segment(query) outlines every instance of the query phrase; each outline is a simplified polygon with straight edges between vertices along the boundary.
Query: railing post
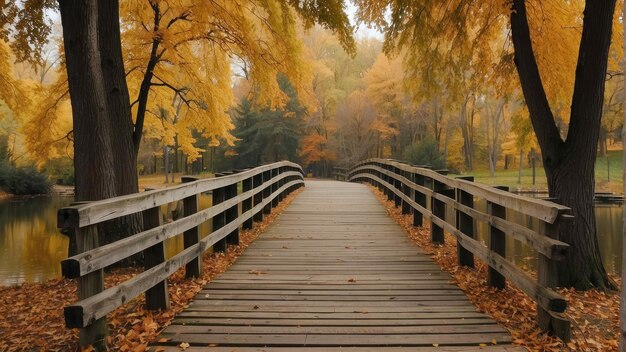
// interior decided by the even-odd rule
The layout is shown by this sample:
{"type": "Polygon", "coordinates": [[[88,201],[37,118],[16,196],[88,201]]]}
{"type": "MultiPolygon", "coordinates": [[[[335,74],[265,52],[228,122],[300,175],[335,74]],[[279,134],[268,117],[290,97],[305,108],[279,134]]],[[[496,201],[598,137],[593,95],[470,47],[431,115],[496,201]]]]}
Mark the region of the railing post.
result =
{"type": "MultiPolygon", "coordinates": [[[[489,247],[491,251],[496,253],[505,258],[506,245],[505,238],[505,233],[501,230],[493,226],[489,226],[489,247]]],[[[487,283],[490,287],[494,287],[500,289],[504,289],[506,284],[505,277],[491,267],[489,267],[488,274],[487,283]]],[[[487,202],[488,212],[490,216],[506,219],[506,208],[495,203],[487,202]]],[[[510,189],[505,186],[498,186],[497,189],[507,191],[510,189]]]]}
{"type": "MultiPolygon", "coordinates": [[[[442,201],[435,198],[436,194],[444,194],[446,190],[446,185],[434,179],[432,181],[433,184],[432,187],[434,193],[431,199],[431,204],[432,214],[436,217],[445,221],[445,203],[442,201]]],[[[444,232],[443,228],[436,224],[431,221],[431,242],[438,244],[444,244],[444,232]]]]}
{"type": "MultiPolygon", "coordinates": [[[[397,207],[401,206],[402,202],[402,200],[401,196],[396,193],[397,191],[398,193],[402,192],[402,183],[399,179],[393,178],[393,184],[396,191],[396,192],[393,192],[394,201],[395,207],[397,207]]],[[[394,166],[393,168],[392,166],[392,171],[395,177],[400,177],[401,173],[400,169],[394,166]]]]}
{"type": "MultiPolygon", "coordinates": [[[[540,328],[545,331],[553,332],[565,342],[571,341],[571,322],[566,318],[558,314],[549,311],[537,304],[537,321],[540,328]]],[[[538,260],[537,281],[539,285],[548,288],[552,288],[556,287],[558,282],[557,266],[557,262],[538,252],[538,260]]],[[[541,222],[542,232],[549,237],[558,240],[558,223],[551,224],[546,222],[541,222]]],[[[549,201],[557,201],[553,199],[549,201]]]]}
{"type": "MultiPolygon", "coordinates": [[[[244,193],[249,191],[253,189],[254,177],[250,177],[242,181],[242,192],[244,193]]],[[[253,196],[250,197],[242,201],[242,213],[245,213],[250,210],[253,206],[253,196]]],[[[253,225],[253,218],[252,216],[242,224],[242,229],[247,230],[252,229],[253,225]]]]}
{"type": "MultiPolygon", "coordinates": [[[[414,201],[424,208],[428,207],[427,206],[427,200],[426,195],[421,192],[416,190],[414,194],[414,201]]],[[[423,216],[421,212],[415,209],[413,215],[413,226],[423,226],[423,216]]],[[[414,183],[421,186],[425,186],[425,177],[418,172],[414,174],[414,183]]]]}
{"type": "MultiPolygon", "coordinates": [[[[221,203],[225,200],[225,187],[223,188],[217,188],[212,191],[212,205],[214,206],[221,203]]],[[[212,231],[215,231],[225,226],[225,211],[214,216],[212,220],[212,231]]],[[[213,245],[213,252],[225,252],[227,247],[226,238],[220,240],[213,245]]],[[[224,174],[218,173],[214,177],[219,177],[224,176],[224,174]]]]}
{"type": "MultiPolygon", "coordinates": [[[[408,184],[402,183],[402,190],[404,195],[408,198],[412,198],[412,189],[408,184]]],[[[411,207],[409,203],[404,199],[402,199],[402,214],[410,214],[411,212],[411,207]]],[[[412,181],[409,172],[405,171],[402,171],[402,176],[409,180],[407,181],[412,181]]]]}
{"type": "MultiPolygon", "coordinates": [[[[80,345],[84,347],[91,345],[98,351],[107,351],[106,338],[108,331],[106,319],[107,318],[103,317],[80,329],[79,335],[80,345]]],[[[98,270],[83,276],[77,278],[78,296],[79,300],[85,299],[101,292],[104,290],[104,275],[103,270],[98,270]]],[[[99,247],[99,243],[97,225],[93,225],[82,228],[75,228],[77,254],[79,254],[99,247]]]]}
{"type": "MultiPolygon", "coordinates": [[[[282,202],[285,196],[285,192],[283,191],[279,193],[278,198],[278,203],[282,202]]],[[[278,181],[277,189],[280,189],[286,182],[286,180],[284,179],[280,179],[282,180],[278,181]]],[[[278,170],[278,175],[282,175],[285,171],[285,167],[279,167],[278,170]]]]}
{"type": "MultiPolygon", "coordinates": [[[[456,210],[456,220],[457,228],[464,234],[472,238],[474,237],[474,221],[473,217],[459,210],[456,210]]],[[[464,248],[458,241],[457,244],[457,251],[458,263],[459,265],[474,268],[474,260],[473,253],[464,248]]],[[[473,209],[474,202],[473,195],[459,188],[456,191],[456,202],[473,209]]],[[[474,176],[466,176],[462,177],[457,177],[457,179],[473,182],[474,180],[474,176]]]]}
{"type": "MultiPolygon", "coordinates": [[[[253,177],[253,189],[257,190],[258,188],[262,186],[263,182],[263,173],[260,173],[254,176],[253,177]]],[[[255,206],[261,203],[262,203],[263,197],[263,193],[265,193],[261,191],[261,192],[256,193],[253,198],[253,206],[255,206]]],[[[253,221],[258,222],[262,222],[263,220],[263,209],[260,209],[253,217],[253,221]]]]}
{"type": "MultiPolygon", "coordinates": [[[[146,306],[147,309],[152,310],[162,309],[164,310],[169,309],[170,303],[167,288],[167,280],[166,278],[145,292],[146,306]]],[[[146,270],[162,263],[165,261],[165,245],[164,241],[162,241],[144,250],[144,265],[146,270]]],[[[144,228],[146,230],[157,227],[161,225],[161,218],[160,207],[158,206],[143,211],[142,213],[144,228]]]]}
{"type": "MultiPolygon", "coordinates": [[[[268,170],[268,171],[263,172],[263,186],[267,186],[267,183],[270,182],[272,174],[272,170],[268,170]]],[[[269,187],[265,187],[263,191],[263,200],[264,200],[270,197],[272,190],[271,184],[269,187]]],[[[271,212],[272,206],[271,201],[264,206],[263,210],[263,214],[267,215],[271,214],[271,212]]]]}
{"type": "MultiPolygon", "coordinates": [[[[229,208],[225,212],[225,224],[228,224],[236,220],[238,216],[239,208],[238,203],[229,208]]],[[[224,199],[225,201],[233,198],[237,196],[238,190],[238,183],[233,183],[225,187],[225,192],[224,199]]],[[[227,235],[225,239],[227,244],[238,245],[239,243],[239,227],[233,229],[232,232],[227,235]]],[[[235,170],[228,173],[230,174],[235,174],[240,171],[235,170]]]]}
{"type": "MultiPolygon", "coordinates": [[[[391,188],[395,185],[392,177],[385,174],[384,179],[389,186],[389,187],[385,186],[385,193],[387,197],[387,200],[390,201],[394,199],[394,195],[391,188]]],[[[393,168],[386,164],[383,164],[383,169],[389,173],[390,173],[392,169],[393,168]]]]}
{"type": "MultiPolygon", "coordinates": [[[[274,208],[278,206],[279,201],[278,197],[276,197],[272,199],[271,203],[271,207],[274,208]]],[[[276,180],[272,181],[271,191],[272,195],[278,188],[278,185],[276,181],[274,181],[276,180]]],[[[273,168],[271,173],[272,179],[277,176],[278,176],[279,171],[277,168],[273,168]]]]}
{"type": "MultiPolygon", "coordinates": [[[[185,277],[188,278],[194,277],[196,278],[201,276],[202,262],[201,254],[200,256],[187,263],[185,267],[185,277]]],[[[185,218],[198,212],[198,195],[196,194],[183,199],[183,210],[185,218]]],[[[196,226],[184,232],[183,236],[184,248],[188,248],[200,242],[200,236],[198,227],[196,226]]],[[[181,183],[187,183],[197,181],[198,177],[186,176],[181,176],[181,183]]]]}

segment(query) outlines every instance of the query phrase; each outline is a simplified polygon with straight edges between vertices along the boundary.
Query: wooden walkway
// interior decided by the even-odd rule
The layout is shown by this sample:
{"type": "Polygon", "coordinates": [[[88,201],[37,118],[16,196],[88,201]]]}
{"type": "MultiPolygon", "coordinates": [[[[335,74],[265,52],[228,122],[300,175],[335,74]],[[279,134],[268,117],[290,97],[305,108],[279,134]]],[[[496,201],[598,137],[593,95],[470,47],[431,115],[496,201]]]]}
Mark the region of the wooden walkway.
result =
{"type": "Polygon", "coordinates": [[[478,313],[459,288],[450,283],[451,277],[440,270],[436,264],[407,238],[403,230],[391,219],[370,190],[365,185],[333,181],[307,181],[305,189],[283,214],[255,241],[226,273],[209,283],[163,333],[157,351],[180,351],[179,345],[184,342],[192,346],[186,351],[337,351],[522,351],[526,349],[512,346],[510,334],[484,314],[478,313]]]}

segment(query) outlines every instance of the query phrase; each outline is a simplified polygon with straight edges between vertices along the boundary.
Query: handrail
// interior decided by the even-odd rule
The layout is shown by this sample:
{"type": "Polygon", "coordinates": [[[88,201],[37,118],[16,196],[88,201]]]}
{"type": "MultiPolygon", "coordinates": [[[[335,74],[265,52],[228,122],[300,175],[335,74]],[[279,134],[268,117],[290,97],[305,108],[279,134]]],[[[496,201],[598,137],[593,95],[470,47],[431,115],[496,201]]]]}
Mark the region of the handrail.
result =
{"type": "Polygon", "coordinates": [[[348,176],[348,172],[349,168],[343,167],[333,167],[333,171],[332,175],[334,176],[336,180],[346,181],[348,176]]]}
{"type": "Polygon", "coordinates": [[[562,314],[567,308],[566,299],[554,291],[557,274],[554,263],[566,257],[569,245],[557,239],[557,227],[573,218],[570,209],[553,202],[530,198],[510,193],[508,189],[496,188],[474,183],[472,177],[449,178],[445,173],[384,159],[368,159],[357,164],[348,171],[348,182],[367,182],[379,188],[397,206],[401,206],[403,214],[413,214],[413,226],[422,226],[424,217],[430,221],[431,241],[440,244],[444,243],[444,230],[457,238],[458,264],[473,267],[475,255],[489,265],[488,284],[493,287],[504,288],[507,279],[532,298],[538,305],[538,323],[542,329],[554,332],[565,341],[571,337],[570,323],[562,314]],[[537,278],[532,277],[505,258],[505,236],[509,236],[535,249],[539,253],[537,278]],[[541,229],[537,231],[506,219],[507,209],[535,218],[542,224],[541,229]],[[489,242],[488,247],[474,239],[475,221],[480,221],[489,226],[489,242]],[[473,208],[474,198],[487,200],[488,209],[486,213],[473,208]],[[455,210],[455,219],[446,219],[446,207],[455,210]]]}
{"type": "Polygon", "coordinates": [[[64,308],[66,326],[70,328],[80,328],[80,341],[82,346],[95,345],[97,349],[105,349],[106,314],[145,292],[147,309],[168,309],[169,303],[166,279],[179,268],[185,265],[186,277],[198,277],[201,272],[201,257],[205,251],[213,246],[214,251],[225,251],[227,244],[239,244],[239,227],[251,229],[254,221],[262,221],[265,214],[269,214],[287,194],[304,185],[304,175],[301,167],[294,163],[283,161],[247,170],[224,174],[214,178],[200,180],[186,176],[183,184],[162,189],[107,199],[63,208],[58,211],[58,228],[72,228],[76,235],[78,254],[61,261],[63,277],[78,279],[79,301],[64,308]],[[98,241],[98,225],[104,222],[140,212],[143,218],[144,231],[100,247],[98,241]],[[138,253],[143,253],[146,270],[125,282],[105,290],[103,269],[138,253]],[[181,200],[184,205],[184,217],[166,224],[161,224],[160,205],[181,200]],[[184,250],[165,260],[165,239],[184,234],[184,250]],[[211,207],[198,212],[198,195],[212,190],[213,203],[211,207]],[[212,233],[200,240],[198,226],[212,219],[212,233]]]}

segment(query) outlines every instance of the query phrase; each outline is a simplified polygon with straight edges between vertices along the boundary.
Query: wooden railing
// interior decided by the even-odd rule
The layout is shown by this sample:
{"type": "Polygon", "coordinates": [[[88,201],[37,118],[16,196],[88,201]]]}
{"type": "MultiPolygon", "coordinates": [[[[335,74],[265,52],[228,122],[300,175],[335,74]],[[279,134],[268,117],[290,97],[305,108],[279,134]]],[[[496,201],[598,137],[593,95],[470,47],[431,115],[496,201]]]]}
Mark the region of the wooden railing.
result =
{"type": "Polygon", "coordinates": [[[81,328],[80,338],[82,346],[93,344],[102,348],[106,334],[106,314],[145,292],[147,309],[168,309],[167,278],[179,268],[185,265],[186,277],[200,277],[202,254],[212,246],[214,251],[225,251],[227,244],[239,244],[239,227],[251,229],[254,221],[260,221],[290,192],[304,185],[303,172],[299,165],[289,162],[279,162],[243,171],[220,174],[215,178],[197,180],[189,177],[183,179],[183,184],[167,188],[91,202],[60,209],[58,213],[58,228],[71,228],[75,232],[78,254],[62,261],[62,274],[68,278],[77,278],[79,301],[64,310],[67,328],[81,328]],[[103,246],[98,243],[98,225],[104,222],[137,213],[142,213],[144,228],[143,232],[103,246]],[[141,252],[144,256],[145,271],[118,285],[104,290],[104,268],[141,252]],[[166,224],[161,223],[160,205],[183,200],[184,217],[166,224]],[[184,237],[184,249],[166,260],[164,240],[181,235],[184,237]],[[205,192],[212,192],[212,206],[198,212],[198,196],[205,192]],[[201,239],[198,226],[212,219],[212,233],[201,239]]]}
{"type": "Polygon", "coordinates": [[[343,167],[333,167],[333,171],[332,175],[336,180],[345,181],[347,180],[348,174],[348,170],[350,169],[343,167]]]}
{"type": "Polygon", "coordinates": [[[473,183],[473,177],[447,177],[445,171],[435,171],[422,167],[417,167],[394,161],[379,159],[369,159],[358,164],[349,171],[349,181],[367,182],[379,188],[397,206],[401,206],[404,214],[413,214],[413,226],[422,226],[424,217],[430,222],[431,242],[444,244],[444,231],[456,237],[458,260],[459,265],[474,267],[474,255],[489,265],[487,285],[503,289],[507,280],[524,292],[537,303],[537,322],[543,330],[553,332],[567,342],[571,337],[571,324],[564,316],[567,305],[566,299],[551,289],[557,284],[555,262],[563,259],[567,254],[569,245],[557,239],[557,227],[560,223],[573,220],[569,208],[552,202],[515,195],[506,190],[473,183]],[[529,275],[506,258],[505,236],[509,236],[538,252],[537,278],[529,275]],[[507,219],[507,209],[537,219],[541,224],[539,232],[507,219]],[[489,226],[489,238],[487,247],[474,238],[474,228],[477,220],[489,226]],[[487,201],[487,213],[473,208],[475,198],[487,201]],[[454,219],[446,219],[446,208],[454,209],[454,219]]]}

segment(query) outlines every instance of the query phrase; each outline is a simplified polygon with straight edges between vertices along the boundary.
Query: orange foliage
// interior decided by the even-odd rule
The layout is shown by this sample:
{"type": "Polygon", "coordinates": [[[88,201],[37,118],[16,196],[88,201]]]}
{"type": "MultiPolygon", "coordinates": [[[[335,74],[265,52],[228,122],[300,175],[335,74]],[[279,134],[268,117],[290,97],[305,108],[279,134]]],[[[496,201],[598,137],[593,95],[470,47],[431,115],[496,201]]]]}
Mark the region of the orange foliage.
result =
{"type": "Polygon", "coordinates": [[[328,161],[333,161],[337,159],[336,155],[333,151],[328,149],[328,140],[326,137],[315,132],[312,133],[303,138],[302,144],[302,148],[301,155],[303,158],[303,163],[306,164],[311,164],[311,163],[325,160],[328,161]]]}

